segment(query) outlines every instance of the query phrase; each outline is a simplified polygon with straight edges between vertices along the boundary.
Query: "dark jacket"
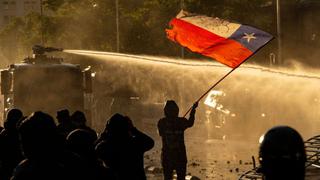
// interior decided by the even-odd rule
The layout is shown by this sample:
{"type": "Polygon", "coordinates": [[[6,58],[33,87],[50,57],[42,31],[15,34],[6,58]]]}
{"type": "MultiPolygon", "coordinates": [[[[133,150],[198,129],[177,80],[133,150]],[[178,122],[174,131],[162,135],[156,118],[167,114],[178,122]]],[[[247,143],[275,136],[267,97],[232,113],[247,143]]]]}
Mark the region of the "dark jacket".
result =
{"type": "Polygon", "coordinates": [[[179,117],[167,117],[160,119],[158,123],[158,127],[159,135],[161,136],[162,140],[162,161],[167,162],[169,162],[177,164],[183,164],[187,163],[187,158],[185,145],[184,138],[184,131],[188,128],[192,127],[194,123],[195,117],[195,110],[192,110],[189,120],[185,118],[179,117]]]}

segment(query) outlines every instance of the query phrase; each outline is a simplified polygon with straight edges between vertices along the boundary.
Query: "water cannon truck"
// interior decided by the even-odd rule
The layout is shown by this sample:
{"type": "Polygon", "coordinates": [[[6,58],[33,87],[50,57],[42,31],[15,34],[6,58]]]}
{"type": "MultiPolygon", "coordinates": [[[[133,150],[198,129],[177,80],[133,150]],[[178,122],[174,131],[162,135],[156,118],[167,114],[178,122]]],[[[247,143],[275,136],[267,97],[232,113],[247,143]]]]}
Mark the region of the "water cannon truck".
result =
{"type": "Polygon", "coordinates": [[[43,111],[55,116],[57,111],[63,109],[67,109],[71,112],[78,110],[85,112],[88,119],[91,117],[91,107],[90,102],[92,102],[92,80],[90,67],[83,69],[78,65],[66,63],[63,62],[63,58],[50,57],[45,54],[50,52],[63,51],[61,48],[45,47],[38,45],[32,47],[33,52],[33,56],[25,58],[22,63],[12,64],[6,69],[1,70],[1,96],[4,101],[0,103],[3,109],[3,117],[6,117],[8,110],[15,108],[19,108],[27,115],[32,112],[37,111],[43,111]]]}

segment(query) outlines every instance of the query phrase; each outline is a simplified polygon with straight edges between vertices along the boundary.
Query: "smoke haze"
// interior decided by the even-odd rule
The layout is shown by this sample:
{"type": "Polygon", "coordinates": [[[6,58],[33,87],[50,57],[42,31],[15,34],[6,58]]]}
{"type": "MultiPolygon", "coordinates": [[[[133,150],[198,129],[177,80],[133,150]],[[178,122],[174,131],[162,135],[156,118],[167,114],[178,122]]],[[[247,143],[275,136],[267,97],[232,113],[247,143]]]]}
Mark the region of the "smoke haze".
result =
{"type": "MultiPolygon", "coordinates": [[[[304,69],[301,65],[296,65],[290,69],[272,69],[260,66],[248,65],[239,68],[217,86],[216,90],[224,91],[225,96],[218,99],[225,109],[229,110],[231,114],[224,114],[225,126],[224,133],[228,135],[232,134],[235,136],[240,135],[252,139],[258,139],[260,135],[270,128],[275,125],[289,125],[295,128],[303,134],[306,138],[317,133],[319,127],[316,122],[320,114],[318,110],[320,108],[319,83],[320,78],[317,74],[315,69],[304,69]]],[[[75,54],[88,56],[99,60],[103,65],[103,70],[97,73],[100,81],[106,81],[110,85],[109,90],[113,91],[125,87],[131,89],[146,102],[153,103],[163,103],[168,99],[174,99],[180,104],[180,115],[183,115],[196,99],[202,95],[207,89],[231,69],[209,61],[197,61],[167,58],[163,57],[141,56],[125,54],[89,51],[67,50],[66,52],[75,54]]],[[[221,117],[218,111],[201,103],[198,115],[201,123],[205,123],[221,117]]],[[[155,121],[159,117],[154,117],[155,121]]]]}

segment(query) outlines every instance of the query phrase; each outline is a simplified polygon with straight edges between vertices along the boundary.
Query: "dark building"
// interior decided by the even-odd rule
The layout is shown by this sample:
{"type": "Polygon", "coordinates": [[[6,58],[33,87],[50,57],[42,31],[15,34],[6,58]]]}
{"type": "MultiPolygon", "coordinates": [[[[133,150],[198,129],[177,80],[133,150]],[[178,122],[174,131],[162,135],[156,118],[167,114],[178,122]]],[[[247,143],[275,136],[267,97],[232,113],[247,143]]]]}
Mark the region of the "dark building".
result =
{"type": "Polygon", "coordinates": [[[25,15],[31,12],[40,12],[40,0],[0,0],[0,29],[6,25],[10,20],[11,19],[15,17],[20,17],[25,15]]]}
{"type": "Polygon", "coordinates": [[[281,14],[282,46],[282,51],[283,55],[284,63],[290,59],[295,59],[307,65],[316,66],[320,67],[318,60],[320,58],[320,54],[319,50],[320,46],[320,0],[302,0],[298,1],[286,0],[281,2],[281,14]]]}

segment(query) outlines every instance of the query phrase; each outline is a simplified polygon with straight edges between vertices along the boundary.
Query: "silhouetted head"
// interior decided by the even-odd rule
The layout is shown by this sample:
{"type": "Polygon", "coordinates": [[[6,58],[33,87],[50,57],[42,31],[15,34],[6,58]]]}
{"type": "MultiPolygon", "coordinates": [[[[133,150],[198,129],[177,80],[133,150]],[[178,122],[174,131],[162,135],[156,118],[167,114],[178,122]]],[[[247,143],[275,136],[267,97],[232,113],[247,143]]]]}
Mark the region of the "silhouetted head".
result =
{"type": "Polygon", "coordinates": [[[7,117],[4,123],[4,128],[10,131],[14,131],[17,130],[17,125],[19,122],[23,117],[23,113],[18,109],[12,109],[8,112],[7,117]]]}
{"type": "Polygon", "coordinates": [[[81,155],[92,154],[94,154],[94,144],[97,139],[97,134],[83,129],[75,129],[77,130],[73,130],[67,137],[67,144],[71,151],[72,151],[81,155]]]}
{"type": "Polygon", "coordinates": [[[61,110],[57,112],[57,116],[56,117],[59,123],[63,123],[70,120],[70,115],[68,110],[66,109],[62,109],[64,110],[61,110]]]}
{"type": "Polygon", "coordinates": [[[130,130],[134,127],[133,124],[133,123],[130,117],[128,116],[124,116],[124,119],[127,121],[129,130],[130,130]]]}
{"type": "Polygon", "coordinates": [[[165,116],[170,118],[177,117],[178,117],[179,113],[179,108],[175,101],[171,100],[168,100],[166,103],[165,107],[164,108],[164,112],[165,116]]]}
{"type": "Polygon", "coordinates": [[[38,111],[33,113],[28,117],[22,121],[19,127],[19,131],[23,150],[24,154],[28,159],[43,160],[51,157],[55,153],[59,146],[58,139],[57,129],[53,119],[51,116],[42,112],[38,111]]]}
{"type": "Polygon", "coordinates": [[[85,125],[86,121],[86,118],[84,113],[80,111],[76,111],[71,115],[71,119],[75,124],[80,125],[85,125]]]}
{"type": "Polygon", "coordinates": [[[303,139],[297,131],[289,127],[285,126],[278,126],[269,130],[264,136],[264,138],[260,146],[259,158],[261,165],[260,171],[264,174],[266,180],[281,180],[286,179],[303,180],[305,175],[305,166],[306,156],[303,139]]]}
{"type": "Polygon", "coordinates": [[[123,115],[116,113],[109,119],[107,124],[106,127],[107,133],[112,136],[128,136],[130,128],[130,124],[128,120],[123,115]]]}

